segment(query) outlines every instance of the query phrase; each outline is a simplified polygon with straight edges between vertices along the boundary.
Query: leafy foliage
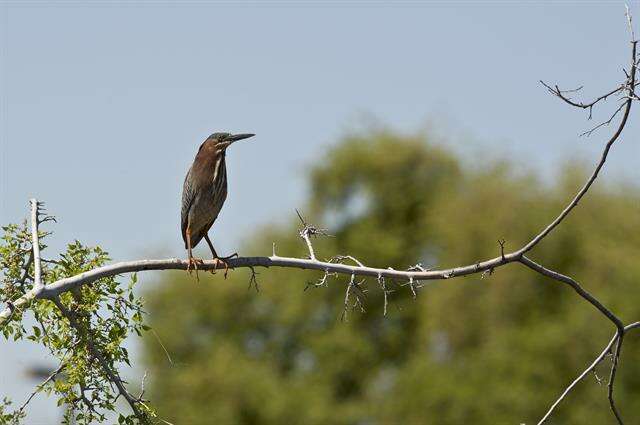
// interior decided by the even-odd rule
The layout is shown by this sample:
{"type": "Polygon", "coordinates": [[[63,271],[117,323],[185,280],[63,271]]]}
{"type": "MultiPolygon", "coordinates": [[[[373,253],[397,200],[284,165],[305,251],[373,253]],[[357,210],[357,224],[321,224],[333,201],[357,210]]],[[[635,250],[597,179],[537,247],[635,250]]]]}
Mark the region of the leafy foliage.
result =
{"type": "MultiPolygon", "coordinates": [[[[390,293],[387,318],[383,316],[384,296],[376,279],[365,282],[364,313],[349,310],[342,321],[347,277],[329,278],[327,286],[305,288],[323,275],[307,271],[271,269],[258,275],[260,293],[247,289],[248,272],[236,269],[225,282],[220,273],[196,282],[184,273],[164,273],[148,294],[150,318],[162,344],[154,337],[145,338],[145,360],[150,372],[151,393],[162,417],[188,424],[231,423],[321,423],[344,424],[367,423],[529,423],[538,419],[563,388],[598,354],[614,332],[610,323],[568,288],[514,264],[483,277],[478,275],[427,284],[415,299],[405,282],[385,282],[390,293]]],[[[314,239],[317,256],[352,255],[367,265],[405,269],[417,263],[436,268],[472,263],[500,254],[498,239],[505,238],[509,250],[523,245],[557,214],[585,177],[582,168],[568,165],[558,185],[549,186],[503,162],[485,163],[480,172],[422,137],[402,137],[385,131],[348,137],[330,151],[310,174],[310,190],[304,218],[325,228],[335,237],[314,239]]],[[[568,220],[530,254],[537,260],[578,280],[626,321],[640,318],[637,256],[640,248],[640,191],[634,187],[610,186],[606,191],[595,187],[568,220]]],[[[609,423],[612,419],[606,399],[606,361],[598,372],[604,383],[587,379],[556,412],[550,423],[609,423]]],[[[279,255],[304,256],[307,250],[296,234],[301,223],[293,221],[282,226],[271,225],[252,236],[242,255],[263,255],[271,250],[274,241],[279,255]]],[[[622,412],[640,412],[640,366],[629,357],[640,348],[635,334],[628,335],[620,366],[615,395],[622,412]]]]}
{"type": "MultiPolygon", "coordinates": [[[[139,335],[147,328],[143,323],[143,301],[133,292],[137,277],[133,274],[128,285],[122,285],[113,277],[103,278],[76,291],[62,294],[56,302],[45,299],[35,299],[25,311],[15,309],[11,320],[1,328],[4,338],[19,340],[25,339],[46,347],[60,365],[49,380],[37,387],[35,391],[56,396],[58,405],[67,404],[65,423],[89,424],[107,421],[107,412],[115,412],[117,399],[121,396],[114,385],[110,375],[118,376],[118,367],[123,364],[130,365],[129,353],[121,345],[125,338],[132,333],[139,335]],[[36,325],[27,327],[24,316],[29,316],[36,325]]],[[[2,273],[2,282],[0,286],[0,298],[8,305],[34,287],[31,233],[26,224],[4,226],[0,254],[2,273]]],[[[58,259],[45,261],[42,265],[42,275],[45,282],[51,282],[99,267],[109,261],[108,254],[99,247],[86,247],[77,240],[67,246],[66,251],[60,254],[58,259]]],[[[17,423],[24,415],[24,407],[0,417],[8,423],[17,423]]],[[[140,399],[138,403],[145,418],[153,418],[153,411],[140,399]]],[[[121,415],[121,423],[135,423],[133,415],[121,415]]],[[[39,236],[42,252],[47,247],[43,242],[49,234],[42,231],[39,236]]],[[[9,405],[6,400],[0,412],[7,411],[9,405]]]]}
{"type": "Polygon", "coordinates": [[[5,397],[0,403],[0,423],[8,425],[19,425],[21,419],[24,419],[25,413],[19,410],[15,411],[10,411],[11,401],[5,397]]]}

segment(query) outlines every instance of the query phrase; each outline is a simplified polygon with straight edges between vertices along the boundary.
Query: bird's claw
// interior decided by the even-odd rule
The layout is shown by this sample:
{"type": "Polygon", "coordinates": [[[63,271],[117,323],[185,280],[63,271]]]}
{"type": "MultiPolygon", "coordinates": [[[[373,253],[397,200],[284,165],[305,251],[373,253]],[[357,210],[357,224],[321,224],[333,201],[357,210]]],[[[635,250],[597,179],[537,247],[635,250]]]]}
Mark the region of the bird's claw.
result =
{"type": "Polygon", "coordinates": [[[216,264],[216,268],[211,271],[215,274],[215,271],[221,263],[224,267],[224,277],[226,280],[229,269],[229,267],[228,260],[239,257],[237,253],[235,253],[228,256],[224,257],[213,258],[216,264]]]}
{"type": "Polygon", "coordinates": [[[198,268],[198,264],[203,264],[203,260],[201,259],[195,258],[190,256],[188,260],[187,271],[191,277],[192,271],[195,270],[196,274],[196,280],[199,281],[198,268]]]}

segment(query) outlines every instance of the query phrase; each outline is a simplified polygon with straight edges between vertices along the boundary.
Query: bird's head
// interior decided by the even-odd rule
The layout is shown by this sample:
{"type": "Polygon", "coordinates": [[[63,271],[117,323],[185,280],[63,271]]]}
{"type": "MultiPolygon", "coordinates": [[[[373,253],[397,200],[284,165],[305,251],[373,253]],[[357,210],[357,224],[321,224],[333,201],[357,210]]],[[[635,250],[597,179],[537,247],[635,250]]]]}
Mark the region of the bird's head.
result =
{"type": "Polygon", "coordinates": [[[228,146],[237,141],[249,138],[254,136],[256,134],[234,134],[228,133],[221,132],[217,133],[213,133],[207,138],[206,142],[213,143],[217,150],[225,150],[228,146]]]}

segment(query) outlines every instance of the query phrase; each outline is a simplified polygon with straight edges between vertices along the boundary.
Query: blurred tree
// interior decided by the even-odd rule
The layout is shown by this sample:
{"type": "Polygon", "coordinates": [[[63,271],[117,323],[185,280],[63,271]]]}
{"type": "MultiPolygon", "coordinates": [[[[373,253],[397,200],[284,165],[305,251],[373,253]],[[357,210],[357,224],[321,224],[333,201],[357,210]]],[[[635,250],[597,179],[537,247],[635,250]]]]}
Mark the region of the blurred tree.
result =
{"type": "MultiPolygon", "coordinates": [[[[365,313],[349,310],[343,321],[345,278],[330,278],[327,287],[305,289],[305,283],[319,277],[308,271],[271,269],[259,274],[260,293],[247,289],[248,273],[237,269],[226,282],[220,273],[197,282],[182,272],[164,273],[148,293],[149,318],[160,339],[145,337],[144,354],[150,372],[151,396],[160,416],[180,424],[240,423],[247,424],[388,424],[392,423],[475,424],[530,423],[537,421],[564,388],[600,351],[614,332],[610,323],[568,287],[513,264],[484,277],[472,276],[427,284],[414,300],[408,287],[387,282],[389,293],[388,317],[383,317],[384,296],[374,278],[366,283],[365,313]],[[172,358],[169,362],[159,340],[172,358]]],[[[425,266],[447,267],[493,257],[499,252],[498,238],[505,238],[508,248],[520,247],[554,217],[574,192],[584,173],[579,166],[568,167],[558,185],[548,187],[504,162],[483,165],[483,171],[471,170],[446,150],[430,143],[423,136],[405,137],[382,131],[348,137],[326,154],[325,160],[311,171],[307,220],[326,226],[335,237],[318,239],[315,252],[322,258],[348,253],[366,264],[403,269],[420,262],[425,266]]],[[[640,316],[640,266],[636,261],[640,246],[640,190],[629,185],[593,188],[578,210],[532,253],[532,257],[575,278],[627,321],[640,316]]],[[[607,361],[600,365],[602,385],[595,378],[581,382],[548,423],[614,423],[606,398],[607,361]]],[[[624,356],[639,349],[637,334],[627,335],[616,388],[618,406],[631,417],[640,410],[640,365],[624,356]]],[[[300,256],[306,249],[297,236],[297,223],[292,222],[255,232],[241,254],[265,255],[275,241],[278,254],[300,256]]]]}

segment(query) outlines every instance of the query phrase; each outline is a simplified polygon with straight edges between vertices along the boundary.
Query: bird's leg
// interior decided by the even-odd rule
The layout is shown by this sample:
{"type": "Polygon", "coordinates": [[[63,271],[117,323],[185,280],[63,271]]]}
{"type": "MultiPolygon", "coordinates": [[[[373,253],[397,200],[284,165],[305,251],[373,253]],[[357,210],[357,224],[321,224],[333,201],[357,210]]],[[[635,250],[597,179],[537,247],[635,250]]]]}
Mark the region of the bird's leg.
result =
{"type": "MultiPolygon", "coordinates": [[[[205,233],[204,237],[206,241],[209,246],[213,256],[213,258],[217,263],[221,263],[224,265],[225,271],[225,275],[224,273],[225,279],[226,279],[229,268],[229,265],[227,261],[230,259],[238,256],[237,252],[227,257],[219,257],[213,246],[211,241],[207,234],[205,233]]],[[[215,273],[215,268],[214,271],[215,273]]]]}
{"type": "Polygon", "coordinates": [[[191,234],[189,225],[186,230],[186,234],[188,251],[188,262],[187,271],[191,276],[192,270],[192,266],[196,273],[196,278],[199,282],[198,269],[197,265],[198,261],[202,262],[203,261],[194,258],[192,253],[191,234]]]}
{"type": "MultiPolygon", "coordinates": [[[[205,233],[204,237],[212,253],[213,259],[216,260],[218,259],[218,255],[213,246],[212,243],[209,238],[207,233],[205,233]]],[[[211,270],[212,274],[215,274],[216,268],[214,268],[211,270]]]]}
{"type": "Polygon", "coordinates": [[[212,253],[213,259],[218,259],[219,257],[213,246],[211,241],[206,232],[204,236],[204,237],[212,253]]]}

